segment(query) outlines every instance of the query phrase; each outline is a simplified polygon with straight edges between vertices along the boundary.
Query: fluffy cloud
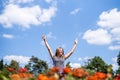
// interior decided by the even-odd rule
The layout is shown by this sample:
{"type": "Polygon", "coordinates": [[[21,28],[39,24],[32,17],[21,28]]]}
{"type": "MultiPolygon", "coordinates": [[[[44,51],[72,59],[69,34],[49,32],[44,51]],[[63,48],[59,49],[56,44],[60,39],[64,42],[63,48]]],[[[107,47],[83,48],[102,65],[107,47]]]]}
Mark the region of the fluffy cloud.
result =
{"type": "Polygon", "coordinates": [[[112,58],[112,60],[114,64],[112,64],[113,68],[113,70],[116,70],[120,67],[116,64],[114,63],[117,63],[117,57],[113,57],[115,58],[112,58]]]}
{"type": "Polygon", "coordinates": [[[105,11],[101,13],[99,17],[99,22],[98,20],[97,24],[99,27],[99,29],[95,30],[88,30],[84,33],[83,38],[84,39],[89,43],[92,44],[102,45],[100,44],[104,45],[105,44],[112,44],[109,46],[110,51],[111,50],[120,50],[120,34],[119,36],[120,32],[120,11],[116,10],[118,9],[116,8],[114,9],[113,9],[109,11],[105,11]],[[112,43],[114,43],[114,45],[113,47],[112,43]]]}
{"type": "Polygon", "coordinates": [[[49,7],[49,9],[43,9],[42,12],[43,14],[39,17],[39,21],[43,23],[43,22],[47,22],[50,21],[53,16],[54,16],[57,9],[56,7],[49,7]]]}
{"type": "Polygon", "coordinates": [[[109,35],[107,31],[102,29],[98,29],[96,30],[92,31],[94,30],[89,30],[84,33],[83,39],[87,40],[87,42],[91,44],[95,44],[100,45],[107,44],[111,43],[111,35],[109,35]]]}
{"type": "Polygon", "coordinates": [[[80,8],[78,8],[74,9],[74,10],[70,12],[70,14],[74,15],[78,13],[80,10],[80,8]]]}
{"type": "Polygon", "coordinates": [[[111,29],[111,31],[110,31],[113,37],[113,40],[119,42],[120,42],[120,27],[115,28],[111,29]]]}
{"type": "Polygon", "coordinates": [[[120,13],[117,9],[116,7],[115,9],[109,10],[111,11],[106,11],[102,12],[102,13],[99,17],[100,20],[96,23],[101,27],[106,28],[111,28],[120,27],[120,13]]]}
{"type": "Polygon", "coordinates": [[[32,7],[21,7],[18,5],[12,4],[8,4],[10,5],[6,5],[5,9],[4,9],[2,14],[0,16],[0,24],[2,24],[5,28],[9,28],[13,27],[14,23],[16,25],[18,25],[23,28],[30,28],[30,25],[39,25],[46,22],[50,22],[52,17],[54,16],[57,9],[55,6],[51,6],[47,9],[43,9],[37,5],[32,7]]]}
{"type": "Polygon", "coordinates": [[[82,58],[78,58],[78,61],[82,61],[82,58]]]}
{"type": "Polygon", "coordinates": [[[52,2],[52,0],[44,0],[48,3],[52,2]]]}
{"type": "Polygon", "coordinates": [[[20,64],[24,64],[28,63],[28,62],[30,58],[30,57],[23,56],[11,55],[6,55],[6,57],[5,55],[3,59],[7,62],[11,62],[9,61],[14,60],[20,63],[20,64]]]}
{"type": "Polygon", "coordinates": [[[116,45],[112,46],[109,46],[109,49],[112,50],[120,50],[120,45],[116,45]]]}
{"type": "Polygon", "coordinates": [[[113,58],[112,57],[112,61],[116,63],[117,61],[117,57],[113,58]]]}
{"type": "Polygon", "coordinates": [[[70,63],[70,65],[72,68],[76,68],[80,67],[87,64],[85,63],[87,62],[91,59],[93,58],[91,57],[85,56],[87,57],[81,58],[81,57],[76,60],[78,61],[74,60],[77,62],[73,63],[70,63]]]}
{"type": "Polygon", "coordinates": [[[14,36],[10,34],[3,34],[2,36],[5,38],[10,39],[14,38],[14,36]]]}
{"type": "Polygon", "coordinates": [[[56,39],[56,37],[52,35],[54,34],[51,32],[49,32],[46,36],[46,37],[56,39]]]}
{"type": "Polygon", "coordinates": [[[70,66],[73,68],[77,68],[81,67],[81,64],[79,63],[70,63],[70,66]]]}
{"type": "Polygon", "coordinates": [[[24,3],[33,2],[35,0],[9,0],[10,3],[24,3]]]}
{"type": "Polygon", "coordinates": [[[120,67],[118,65],[114,64],[112,64],[113,68],[114,71],[118,69],[120,67]]]}
{"type": "Polygon", "coordinates": [[[11,5],[7,5],[5,9],[3,14],[1,15],[0,16],[0,23],[4,25],[4,27],[9,28],[11,28],[13,24],[16,24],[21,25],[26,28],[30,28],[29,27],[30,24],[34,24],[35,25],[40,24],[40,23],[37,18],[38,15],[41,14],[41,8],[40,10],[39,6],[29,7],[24,8],[20,8],[18,5],[10,4],[11,5]]]}

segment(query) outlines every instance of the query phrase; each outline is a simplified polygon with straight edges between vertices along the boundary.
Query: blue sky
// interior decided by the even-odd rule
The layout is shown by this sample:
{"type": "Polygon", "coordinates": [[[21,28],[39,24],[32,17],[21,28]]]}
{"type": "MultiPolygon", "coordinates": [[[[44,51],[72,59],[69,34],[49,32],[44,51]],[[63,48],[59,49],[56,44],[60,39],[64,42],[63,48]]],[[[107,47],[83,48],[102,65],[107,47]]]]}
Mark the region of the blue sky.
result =
{"type": "Polygon", "coordinates": [[[1,60],[3,58],[5,62],[9,62],[12,58],[13,59],[17,60],[21,64],[26,64],[31,56],[35,56],[41,59],[47,61],[48,65],[52,65],[50,56],[42,40],[42,36],[44,33],[47,37],[47,40],[53,51],[55,53],[56,48],[60,46],[64,48],[65,53],[69,52],[69,51],[72,47],[75,39],[78,38],[78,44],[75,51],[66,62],[70,61],[72,66],[75,67],[79,66],[84,65],[87,60],[95,56],[100,56],[106,63],[111,64],[112,64],[114,69],[117,69],[116,58],[120,50],[120,4],[119,6],[120,2],[119,0],[5,0],[1,0],[0,3],[0,55],[1,60]]]}

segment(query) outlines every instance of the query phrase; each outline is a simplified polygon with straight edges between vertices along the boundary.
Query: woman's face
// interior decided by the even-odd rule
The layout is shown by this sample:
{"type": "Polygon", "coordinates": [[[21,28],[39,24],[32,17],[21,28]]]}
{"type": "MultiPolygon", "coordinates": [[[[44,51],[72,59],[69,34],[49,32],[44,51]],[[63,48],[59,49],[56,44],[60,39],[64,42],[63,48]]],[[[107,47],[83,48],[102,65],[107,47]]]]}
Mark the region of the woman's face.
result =
{"type": "Polygon", "coordinates": [[[59,48],[57,54],[58,56],[62,56],[63,55],[63,51],[62,48],[59,48]]]}

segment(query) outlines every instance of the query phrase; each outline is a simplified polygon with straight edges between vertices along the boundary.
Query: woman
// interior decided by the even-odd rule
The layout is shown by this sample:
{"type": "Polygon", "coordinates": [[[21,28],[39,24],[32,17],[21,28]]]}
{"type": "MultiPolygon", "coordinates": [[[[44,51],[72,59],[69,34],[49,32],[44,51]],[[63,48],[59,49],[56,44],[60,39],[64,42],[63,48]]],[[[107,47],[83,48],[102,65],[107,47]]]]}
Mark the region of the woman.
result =
{"type": "Polygon", "coordinates": [[[74,51],[76,47],[78,40],[77,42],[77,38],[74,42],[74,44],[71,50],[70,50],[65,56],[64,51],[62,47],[57,48],[56,51],[55,56],[53,53],[46,39],[46,38],[45,34],[43,37],[42,35],[42,38],[46,46],[51,57],[53,61],[53,63],[55,67],[59,67],[60,69],[60,71],[61,73],[64,67],[64,62],[69,56],[70,58],[70,56],[74,51]]]}

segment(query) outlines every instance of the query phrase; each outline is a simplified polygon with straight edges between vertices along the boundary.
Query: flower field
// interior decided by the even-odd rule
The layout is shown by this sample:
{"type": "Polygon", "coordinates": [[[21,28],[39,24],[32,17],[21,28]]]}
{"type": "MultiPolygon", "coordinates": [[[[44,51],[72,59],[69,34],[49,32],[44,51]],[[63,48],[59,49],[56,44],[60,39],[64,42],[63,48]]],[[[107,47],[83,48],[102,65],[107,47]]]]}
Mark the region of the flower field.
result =
{"type": "Polygon", "coordinates": [[[64,68],[62,73],[59,73],[59,69],[58,67],[54,67],[48,70],[47,72],[43,73],[38,73],[38,75],[31,74],[27,69],[28,68],[19,68],[17,71],[12,68],[9,67],[7,70],[9,73],[9,75],[8,76],[4,76],[2,73],[2,70],[0,73],[0,80],[120,80],[120,75],[118,75],[114,77],[111,75],[113,74],[100,72],[95,72],[91,70],[89,70],[82,68],[73,68],[75,69],[68,67],[66,67],[64,68]]]}

